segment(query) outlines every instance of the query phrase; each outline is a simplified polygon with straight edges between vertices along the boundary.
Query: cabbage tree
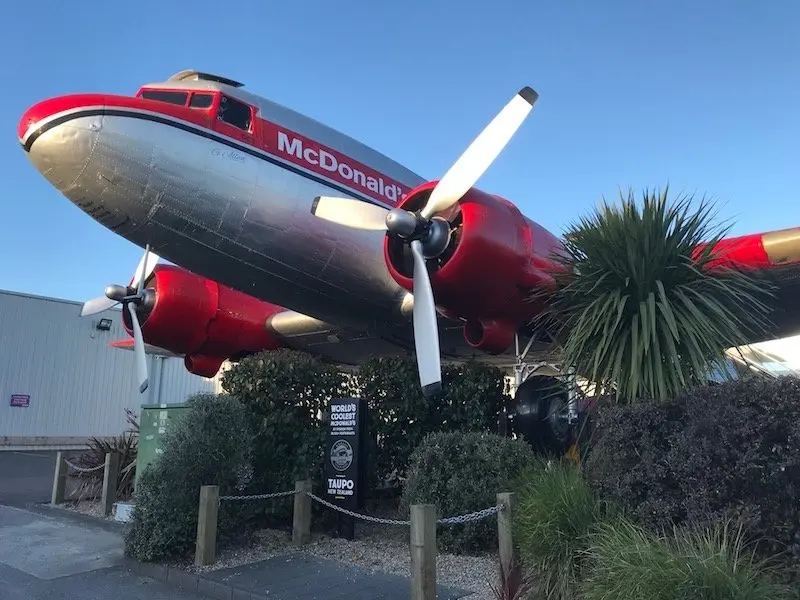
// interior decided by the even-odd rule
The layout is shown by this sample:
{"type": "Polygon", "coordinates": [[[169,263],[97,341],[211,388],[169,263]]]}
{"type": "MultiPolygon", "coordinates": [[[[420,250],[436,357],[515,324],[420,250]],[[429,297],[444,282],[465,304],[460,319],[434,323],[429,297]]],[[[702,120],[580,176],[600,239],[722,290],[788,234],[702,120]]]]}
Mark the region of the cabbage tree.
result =
{"type": "Polygon", "coordinates": [[[672,397],[691,386],[707,382],[709,373],[724,366],[726,348],[748,344],[769,325],[771,293],[758,275],[730,267],[712,267],[718,255],[715,245],[727,235],[727,227],[714,225],[711,204],[704,199],[694,204],[692,196],[681,196],[669,203],[667,188],[662,192],[644,192],[641,204],[636,202],[633,191],[620,195],[620,203],[612,205],[604,200],[589,216],[582,217],[565,231],[563,251],[557,260],[563,268],[554,291],[535,294],[549,308],[533,324],[548,330],[566,361],[592,383],[622,402],[672,397]]]}

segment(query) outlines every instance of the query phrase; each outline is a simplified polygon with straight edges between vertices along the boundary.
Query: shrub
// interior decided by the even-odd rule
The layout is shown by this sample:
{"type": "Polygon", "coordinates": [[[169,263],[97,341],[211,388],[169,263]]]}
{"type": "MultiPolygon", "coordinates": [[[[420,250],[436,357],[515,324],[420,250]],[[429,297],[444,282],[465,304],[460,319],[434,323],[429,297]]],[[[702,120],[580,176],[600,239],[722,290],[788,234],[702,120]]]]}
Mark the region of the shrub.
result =
{"type": "Polygon", "coordinates": [[[530,569],[542,598],[550,600],[564,600],[573,597],[576,581],[582,572],[583,554],[588,547],[588,537],[600,516],[599,506],[577,468],[567,461],[555,461],[548,463],[538,459],[533,465],[524,471],[517,484],[516,503],[514,514],[514,537],[519,545],[520,556],[526,568],[530,569]]]}
{"type": "Polygon", "coordinates": [[[673,525],[708,523],[728,518],[744,519],[746,533],[759,543],[759,551],[764,557],[783,552],[785,558],[797,563],[800,559],[800,430],[800,380],[784,376],[776,381],[752,378],[694,389],[673,401],[647,407],[636,406],[612,407],[599,411],[596,436],[584,466],[589,483],[598,495],[616,502],[636,522],[655,531],[671,529],[673,525]]]}
{"type": "Polygon", "coordinates": [[[126,408],[126,420],[130,428],[120,435],[110,439],[91,438],[86,449],[77,457],[77,466],[86,469],[96,469],[92,471],[76,473],[76,477],[81,480],[81,484],[75,492],[80,500],[85,493],[94,491],[102,484],[104,477],[104,469],[98,467],[105,464],[106,453],[117,453],[119,457],[119,469],[116,486],[116,499],[123,500],[130,498],[133,493],[133,486],[135,478],[138,449],[139,424],[136,414],[126,408]]]}
{"type": "MultiPolygon", "coordinates": [[[[331,398],[349,395],[348,379],[333,366],[305,353],[287,350],[281,350],[262,353],[245,358],[223,375],[222,384],[226,391],[239,399],[248,411],[248,417],[254,430],[253,459],[256,466],[252,486],[256,493],[268,493],[293,489],[297,479],[310,479],[318,484],[322,481],[323,453],[326,435],[322,418],[331,398]]],[[[276,516],[283,522],[291,519],[292,503],[280,502],[274,505],[276,516]]]]}
{"type": "Polygon", "coordinates": [[[535,591],[535,587],[532,582],[525,573],[521,562],[516,560],[507,572],[498,561],[498,580],[497,584],[489,582],[489,586],[496,600],[523,600],[532,596],[535,591]]]}
{"type": "Polygon", "coordinates": [[[731,530],[727,523],[696,531],[679,530],[669,537],[655,535],[624,519],[620,518],[601,525],[593,536],[589,553],[589,569],[579,587],[585,600],[605,600],[611,598],[619,600],[677,600],[688,598],[695,600],[781,600],[790,598],[790,588],[771,579],[771,569],[746,551],[741,529],[731,530]]]}
{"type": "MultiPolygon", "coordinates": [[[[408,474],[400,506],[401,514],[408,516],[412,504],[427,503],[436,504],[439,518],[462,515],[495,506],[497,493],[510,490],[513,482],[533,458],[533,452],[526,442],[484,433],[470,432],[430,433],[413,452],[409,463],[408,474]]],[[[495,548],[497,543],[496,519],[491,518],[464,524],[439,526],[437,540],[441,549],[456,552],[472,552],[495,548]]]]}
{"type": "Polygon", "coordinates": [[[373,485],[394,478],[401,478],[405,475],[411,453],[429,433],[441,431],[464,431],[497,432],[498,417],[507,399],[504,379],[501,371],[476,361],[444,366],[442,372],[444,390],[442,395],[434,399],[425,398],[420,388],[416,361],[411,357],[380,357],[368,360],[359,367],[357,378],[361,396],[367,400],[370,411],[370,429],[374,450],[371,461],[373,485]]]}
{"type": "MultiPolygon", "coordinates": [[[[189,409],[169,427],[163,438],[163,453],[143,471],[139,479],[131,525],[125,536],[125,554],[145,562],[189,555],[194,550],[196,534],[199,490],[202,485],[219,485],[221,495],[244,493],[251,470],[250,455],[252,443],[246,411],[239,401],[231,397],[202,394],[188,398],[189,409]]],[[[220,541],[238,533],[250,507],[222,503],[219,515],[220,541]]]]}

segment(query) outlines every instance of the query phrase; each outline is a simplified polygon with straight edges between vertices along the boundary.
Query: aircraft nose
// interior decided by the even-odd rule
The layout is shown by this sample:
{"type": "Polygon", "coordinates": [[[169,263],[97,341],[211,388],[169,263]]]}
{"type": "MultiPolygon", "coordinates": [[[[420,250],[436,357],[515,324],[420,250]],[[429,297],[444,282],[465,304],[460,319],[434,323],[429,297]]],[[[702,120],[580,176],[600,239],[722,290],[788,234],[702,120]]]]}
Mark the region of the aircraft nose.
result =
{"type": "Polygon", "coordinates": [[[32,105],[22,116],[18,125],[18,138],[34,167],[55,187],[64,193],[75,182],[89,159],[102,126],[104,107],[104,96],[94,94],[81,94],[48,99],[32,105]]]}

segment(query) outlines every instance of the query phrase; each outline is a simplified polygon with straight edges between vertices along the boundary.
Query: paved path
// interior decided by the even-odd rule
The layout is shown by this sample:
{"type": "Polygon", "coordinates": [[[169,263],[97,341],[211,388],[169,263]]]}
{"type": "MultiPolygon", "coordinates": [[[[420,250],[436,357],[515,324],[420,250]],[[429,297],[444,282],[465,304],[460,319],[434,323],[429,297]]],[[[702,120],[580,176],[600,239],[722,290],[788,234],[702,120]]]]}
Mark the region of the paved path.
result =
{"type": "MultiPolygon", "coordinates": [[[[55,461],[55,452],[16,452],[0,451],[0,600],[51,600],[55,598],[90,600],[190,600],[208,597],[198,593],[185,591],[136,574],[124,565],[121,534],[117,528],[96,526],[55,514],[47,515],[20,510],[30,503],[49,502],[55,461]]],[[[410,580],[398,576],[371,572],[366,569],[300,553],[295,553],[241,567],[209,572],[207,578],[279,600],[333,600],[346,598],[356,600],[407,600],[410,595],[410,580]]],[[[439,586],[437,597],[443,600],[467,599],[470,592],[439,586]]]]}
{"type": "MultiPolygon", "coordinates": [[[[248,591],[256,591],[271,599],[280,600],[409,600],[411,589],[409,579],[391,574],[375,573],[361,567],[340,563],[299,552],[273,558],[246,566],[214,571],[207,575],[215,580],[232,585],[248,591]]],[[[468,597],[472,592],[439,586],[437,588],[437,600],[455,600],[468,597]]]]}
{"type": "Polygon", "coordinates": [[[0,599],[5,600],[51,600],[55,598],[93,600],[198,600],[203,596],[184,592],[171,586],[135,574],[123,564],[122,546],[119,534],[5,506],[0,506],[0,599]]]}

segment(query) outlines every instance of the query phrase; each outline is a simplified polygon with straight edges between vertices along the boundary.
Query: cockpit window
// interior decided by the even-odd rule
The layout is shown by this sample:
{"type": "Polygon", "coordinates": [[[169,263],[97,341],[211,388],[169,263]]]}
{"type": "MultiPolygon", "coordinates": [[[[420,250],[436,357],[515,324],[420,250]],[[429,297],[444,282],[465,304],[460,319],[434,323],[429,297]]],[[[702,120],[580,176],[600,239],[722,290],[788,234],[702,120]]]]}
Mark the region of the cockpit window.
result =
{"type": "Polygon", "coordinates": [[[247,104],[223,95],[220,100],[218,119],[233,126],[246,131],[250,131],[251,121],[251,109],[247,104]]]}
{"type": "Polygon", "coordinates": [[[190,100],[190,107],[195,108],[206,109],[212,106],[213,98],[212,94],[202,93],[194,93],[190,100]]]}
{"type": "Polygon", "coordinates": [[[147,99],[160,101],[182,106],[185,106],[188,96],[188,92],[161,90],[143,90],[140,94],[142,98],[147,99]]]}

